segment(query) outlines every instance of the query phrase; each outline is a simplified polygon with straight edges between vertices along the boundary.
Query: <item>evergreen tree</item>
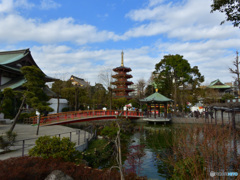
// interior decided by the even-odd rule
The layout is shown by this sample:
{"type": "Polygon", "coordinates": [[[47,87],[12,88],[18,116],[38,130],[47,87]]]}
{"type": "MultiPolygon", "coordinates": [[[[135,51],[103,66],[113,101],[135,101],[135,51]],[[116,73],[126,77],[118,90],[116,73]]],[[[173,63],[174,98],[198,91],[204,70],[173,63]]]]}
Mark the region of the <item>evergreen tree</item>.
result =
{"type": "Polygon", "coordinates": [[[23,87],[26,89],[21,92],[22,94],[22,99],[21,97],[22,102],[16,115],[14,119],[14,121],[10,129],[11,133],[12,132],[21,113],[23,109],[24,104],[26,103],[33,108],[41,113],[44,111],[52,111],[52,108],[49,107],[47,102],[50,98],[44,93],[43,89],[45,86],[45,76],[41,70],[35,66],[25,66],[21,68],[21,72],[26,80],[26,83],[23,84],[23,87]]]}

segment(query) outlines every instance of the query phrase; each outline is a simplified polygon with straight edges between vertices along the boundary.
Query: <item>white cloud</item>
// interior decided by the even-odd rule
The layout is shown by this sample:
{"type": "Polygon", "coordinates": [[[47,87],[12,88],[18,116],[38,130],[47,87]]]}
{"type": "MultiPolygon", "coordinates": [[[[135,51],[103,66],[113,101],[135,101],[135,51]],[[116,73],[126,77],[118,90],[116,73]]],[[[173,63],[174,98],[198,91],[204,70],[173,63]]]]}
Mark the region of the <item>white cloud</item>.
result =
{"type": "Polygon", "coordinates": [[[19,8],[32,9],[30,8],[35,7],[35,4],[32,3],[27,0],[16,0],[15,2],[15,6],[19,8]]]}
{"type": "Polygon", "coordinates": [[[54,9],[61,7],[61,4],[57,3],[53,0],[41,0],[40,8],[45,10],[54,9]]]}
{"type": "Polygon", "coordinates": [[[158,5],[163,3],[165,1],[163,0],[149,0],[149,5],[148,6],[150,7],[158,5]]]}
{"type": "Polygon", "coordinates": [[[0,3],[0,13],[5,13],[9,12],[13,10],[13,0],[1,0],[0,3]]]}
{"type": "MultiPolygon", "coordinates": [[[[67,46],[48,45],[50,46],[35,46],[31,49],[32,55],[34,59],[39,66],[47,75],[55,77],[63,75],[68,77],[63,78],[66,79],[70,77],[70,75],[75,75],[86,79],[91,82],[91,86],[95,84],[95,82],[99,82],[98,76],[101,70],[107,67],[112,69],[121,65],[121,50],[116,49],[112,50],[93,50],[81,49],[75,50],[67,46]]],[[[152,58],[148,55],[149,49],[148,47],[143,47],[138,49],[128,49],[124,51],[124,66],[131,67],[132,71],[129,73],[133,75],[133,79],[129,79],[134,82],[141,78],[148,80],[151,72],[154,70],[154,67],[158,59],[152,58]]]]}
{"type": "Polygon", "coordinates": [[[15,14],[17,13],[16,9],[29,9],[35,6],[35,5],[27,0],[0,0],[0,14],[6,14],[11,13],[15,14]]]}
{"type": "Polygon", "coordinates": [[[210,13],[211,9],[210,7],[211,3],[210,1],[194,0],[181,1],[177,3],[163,3],[159,0],[153,1],[150,0],[149,5],[144,8],[130,11],[126,16],[133,20],[138,22],[138,26],[132,28],[125,33],[121,38],[126,39],[133,37],[155,36],[156,35],[166,34],[170,38],[178,38],[184,40],[200,40],[206,38],[225,38],[231,36],[231,37],[235,36],[240,37],[237,28],[233,29],[232,25],[226,24],[222,26],[219,25],[222,20],[224,19],[224,15],[220,13],[210,13]],[[157,6],[150,5],[152,4],[157,6]]]}
{"type": "Polygon", "coordinates": [[[78,44],[82,44],[96,42],[100,42],[119,38],[113,32],[105,31],[100,31],[94,26],[86,24],[76,24],[73,18],[62,18],[44,23],[33,19],[26,19],[18,15],[12,15],[14,14],[0,17],[0,27],[1,25],[0,34],[0,42],[9,43],[15,43],[23,41],[33,41],[41,43],[46,43],[69,42],[73,42],[78,44]]]}

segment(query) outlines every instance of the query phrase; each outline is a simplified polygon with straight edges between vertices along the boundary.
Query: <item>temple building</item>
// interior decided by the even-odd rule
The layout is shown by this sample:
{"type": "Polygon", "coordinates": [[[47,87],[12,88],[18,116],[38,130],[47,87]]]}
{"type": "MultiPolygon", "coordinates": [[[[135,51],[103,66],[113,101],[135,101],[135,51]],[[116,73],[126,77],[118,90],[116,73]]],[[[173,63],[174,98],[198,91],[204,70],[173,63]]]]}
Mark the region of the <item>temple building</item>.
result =
{"type": "MultiPolygon", "coordinates": [[[[31,66],[33,65],[40,69],[34,60],[29,49],[24,49],[20,50],[8,51],[0,52],[0,91],[2,91],[6,88],[10,88],[16,90],[24,90],[24,87],[22,86],[26,81],[23,74],[22,74],[20,69],[25,66],[31,66]]],[[[51,113],[56,113],[56,98],[57,96],[55,92],[51,91],[51,89],[46,85],[43,89],[43,90],[51,99],[49,100],[50,106],[55,110],[51,113]]],[[[59,105],[61,109],[68,106],[67,100],[63,99],[60,99],[59,103],[61,103],[59,105]]],[[[44,73],[45,77],[44,78],[45,82],[52,82],[56,80],[57,79],[48,76],[44,73]]],[[[0,119],[4,119],[1,115],[0,119]]]]}
{"type": "Polygon", "coordinates": [[[111,84],[116,86],[117,87],[113,89],[114,94],[115,92],[115,97],[117,98],[121,98],[132,99],[131,95],[130,97],[129,94],[130,92],[134,91],[133,89],[128,87],[128,86],[133,84],[133,82],[127,80],[130,78],[132,78],[132,75],[127,73],[133,70],[130,69],[132,68],[126,67],[124,66],[123,53],[123,51],[122,50],[121,57],[121,66],[114,68],[113,71],[117,73],[111,77],[117,80],[115,82],[111,82],[111,84]]]}
{"type": "Polygon", "coordinates": [[[73,75],[71,75],[70,80],[72,84],[73,85],[79,87],[86,87],[90,86],[90,83],[85,81],[84,79],[77,77],[73,75]]]}
{"type": "MultiPolygon", "coordinates": [[[[23,75],[20,70],[22,66],[29,66],[33,65],[39,68],[40,69],[35,62],[33,58],[29,49],[22,49],[24,50],[8,51],[0,52],[0,89],[1,91],[6,88],[11,88],[17,90],[21,90],[23,85],[26,81],[23,75]]],[[[45,75],[45,82],[51,82],[55,80],[55,79],[45,75]]]]}

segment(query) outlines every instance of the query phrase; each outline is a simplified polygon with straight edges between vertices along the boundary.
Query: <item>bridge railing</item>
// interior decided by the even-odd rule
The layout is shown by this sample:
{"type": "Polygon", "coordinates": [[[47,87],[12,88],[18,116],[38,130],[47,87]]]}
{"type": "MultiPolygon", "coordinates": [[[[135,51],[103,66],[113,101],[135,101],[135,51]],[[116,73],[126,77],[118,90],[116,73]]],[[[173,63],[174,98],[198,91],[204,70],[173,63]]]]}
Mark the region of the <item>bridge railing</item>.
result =
{"type": "MultiPolygon", "coordinates": [[[[46,116],[41,116],[40,119],[40,124],[46,124],[56,122],[71,120],[78,119],[82,119],[91,117],[104,116],[116,116],[122,114],[120,115],[127,116],[135,116],[140,117],[144,115],[140,112],[134,111],[122,111],[124,112],[117,110],[105,110],[107,111],[101,110],[86,110],[84,111],[74,111],[59,113],[54,114],[50,114],[46,116]]],[[[38,120],[38,117],[36,116],[32,117],[30,117],[29,120],[31,123],[32,124],[37,124],[38,120]]]]}

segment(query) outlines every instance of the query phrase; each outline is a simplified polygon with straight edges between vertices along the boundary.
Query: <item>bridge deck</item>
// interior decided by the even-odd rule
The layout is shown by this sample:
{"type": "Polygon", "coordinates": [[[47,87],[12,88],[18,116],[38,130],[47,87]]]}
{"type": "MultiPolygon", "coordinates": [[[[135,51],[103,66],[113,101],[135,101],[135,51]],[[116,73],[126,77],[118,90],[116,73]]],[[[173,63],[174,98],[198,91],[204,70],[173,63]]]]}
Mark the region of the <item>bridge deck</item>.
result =
{"type": "Polygon", "coordinates": [[[30,122],[33,124],[38,124],[38,121],[40,121],[40,125],[42,126],[47,125],[52,125],[67,124],[71,123],[80,122],[90,121],[99,120],[116,119],[119,115],[130,118],[131,119],[135,119],[141,117],[142,117],[142,113],[137,112],[133,111],[119,111],[111,110],[113,111],[94,110],[96,111],[90,110],[92,111],[77,111],[61,113],[54,114],[50,114],[50,115],[38,118],[37,116],[33,117],[30,118],[30,122]]]}

